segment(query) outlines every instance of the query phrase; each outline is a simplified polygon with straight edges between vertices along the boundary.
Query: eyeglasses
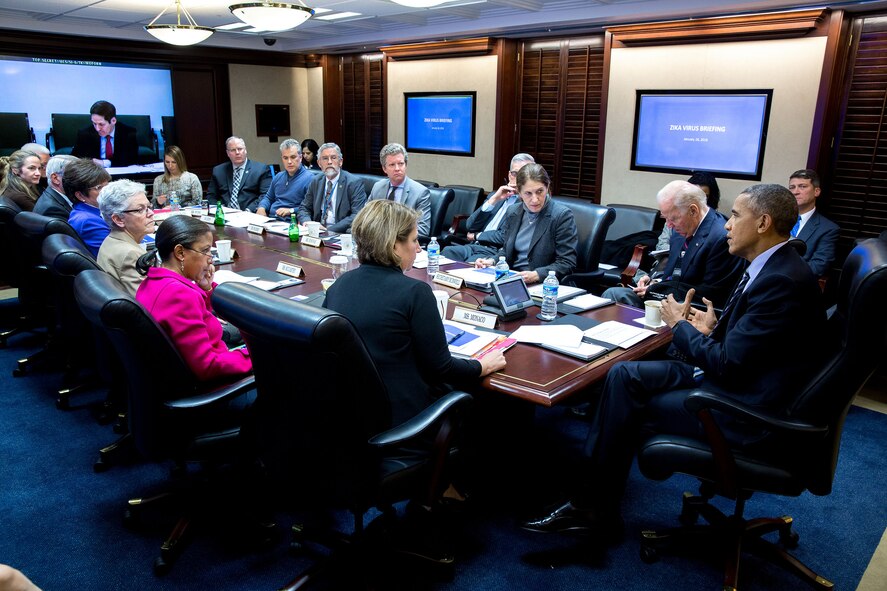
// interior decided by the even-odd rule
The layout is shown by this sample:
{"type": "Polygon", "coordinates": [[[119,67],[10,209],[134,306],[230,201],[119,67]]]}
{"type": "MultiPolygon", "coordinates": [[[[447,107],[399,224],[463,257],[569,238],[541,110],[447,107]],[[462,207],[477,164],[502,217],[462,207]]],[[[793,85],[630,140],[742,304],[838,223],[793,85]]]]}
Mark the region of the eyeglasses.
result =
{"type": "Polygon", "coordinates": [[[121,213],[132,213],[137,215],[141,215],[145,214],[149,211],[154,212],[151,208],[147,206],[143,206],[135,209],[123,210],[122,209],[121,213]]]}
{"type": "Polygon", "coordinates": [[[511,177],[516,177],[519,171],[520,170],[510,170],[507,174],[511,177]]]}
{"type": "Polygon", "coordinates": [[[206,248],[202,250],[197,250],[187,246],[183,246],[183,248],[187,249],[206,257],[212,260],[213,256],[211,250],[211,246],[206,248]]]}

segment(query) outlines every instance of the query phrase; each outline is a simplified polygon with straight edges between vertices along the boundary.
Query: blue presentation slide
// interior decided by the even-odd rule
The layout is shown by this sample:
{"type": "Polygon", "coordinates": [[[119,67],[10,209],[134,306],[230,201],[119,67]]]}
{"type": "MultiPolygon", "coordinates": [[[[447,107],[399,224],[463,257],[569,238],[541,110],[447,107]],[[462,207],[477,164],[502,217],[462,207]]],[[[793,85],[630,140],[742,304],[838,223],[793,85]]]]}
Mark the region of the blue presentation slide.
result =
{"type": "Polygon", "coordinates": [[[435,96],[407,97],[406,107],[407,119],[407,149],[462,153],[472,153],[473,109],[473,96],[435,96]]]}
{"type": "Polygon", "coordinates": [[[715,171],[749,175],[757,174],[759,150],[763,137],[768,96],[761,95],[644,95],[640,99],[636,145],[635,166],[672,169],[715,171]]]}

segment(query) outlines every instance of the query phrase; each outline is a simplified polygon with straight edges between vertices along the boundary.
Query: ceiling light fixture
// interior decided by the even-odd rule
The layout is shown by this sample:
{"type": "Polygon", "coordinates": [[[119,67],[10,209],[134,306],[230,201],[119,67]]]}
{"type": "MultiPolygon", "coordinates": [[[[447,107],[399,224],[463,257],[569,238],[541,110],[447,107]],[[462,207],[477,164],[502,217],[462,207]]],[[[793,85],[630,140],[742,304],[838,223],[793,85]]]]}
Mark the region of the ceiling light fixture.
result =
{"type": "Polygon", "coordinates": [[[451,0],[390,0],[393,2],[404,6],[416,8],[425,8],[437,6],[445,3],[451,0]]]}
{"type": "Polygon", "coordinates": [[[181,4],[181,0],[177,0],[170,4],[143,29],[160,41],[173,45],[186,46],[202,42],[211,36],[214,31],[211,27],[198,26],[187,10],[181,4]],[[155,24],[174,4],[176,9],[176,24],[155,24]],[[186,22],[182,25],[182,14],[184,14],[186,22]]]}
{"type": "Polygon", "coordinates": [[[229,6],[229,10],[238,18],[254,27],[269,31],[285,31],[299,26],[315,14],[314,10],[304,5],[300,0],[299,4],[263,1],[234,4],[229,6]]]}

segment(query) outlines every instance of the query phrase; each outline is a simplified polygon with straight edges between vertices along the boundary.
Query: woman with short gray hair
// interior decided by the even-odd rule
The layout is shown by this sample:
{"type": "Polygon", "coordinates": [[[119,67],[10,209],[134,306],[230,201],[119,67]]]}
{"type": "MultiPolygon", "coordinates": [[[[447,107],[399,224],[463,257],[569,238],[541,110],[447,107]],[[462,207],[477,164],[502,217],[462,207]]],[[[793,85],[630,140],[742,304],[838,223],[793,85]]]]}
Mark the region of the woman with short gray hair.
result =
{"type": "Polygon", "coordinates": [[[110,183],[102,189],[98,197],[98,204],[102,217],[108,224],[111,230],[109,234],[103,241],[98,253],[97,262],[102,269],[117,279],[133,297],[144,277],[136,271],[136,262],[146,251],[140,244],[148,234],[153,233],[155,226],[153,211],[145,193],[145,185],[128,180],[118,180],[110,183]]]}

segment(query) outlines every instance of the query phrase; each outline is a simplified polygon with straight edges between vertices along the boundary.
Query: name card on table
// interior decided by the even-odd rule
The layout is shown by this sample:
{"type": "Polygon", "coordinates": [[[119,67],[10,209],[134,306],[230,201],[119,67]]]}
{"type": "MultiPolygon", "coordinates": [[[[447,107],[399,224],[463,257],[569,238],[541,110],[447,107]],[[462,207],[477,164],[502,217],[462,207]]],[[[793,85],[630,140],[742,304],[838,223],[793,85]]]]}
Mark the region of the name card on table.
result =
{"type": "Polygon", "coordinates": [[[208,215],[201,215],[199,219],[201,221],[206,223],[213,224],[215,220],[214,216],[208,215]]]}
{"type": "Polygon", "coordinates": [[[463,283],[463,279],[446,273],[438,272],[433,275],[432,281],[455,289],[461,288],[463,283]]]}
{"type": "Polygon", "coordinates": [[[318,237],[302,236],[300,240],[301,244],[309,246],[318,247],[322,246],[322,239],[318,237]]]}
{"type": "Polygon", "coordinates": [[[300,266],[280,261],[278,264],[276,271],[282,274],[298,278],[303,276],[303,271],[300,266]]]}
{"type": "Polygon", "coordinates": [[[467,309],[455,306],[451,319],[457,321],[490,329],[494,329],[498,318],[496,314],[492,314],[475,310],[467,309]]]}
{"type": "Polygon", "coordinates": [[[248,224],[247,228],[247,232],[260,235],[264,234],[265,230],[264,226],[257,224],[248,224]]]}

